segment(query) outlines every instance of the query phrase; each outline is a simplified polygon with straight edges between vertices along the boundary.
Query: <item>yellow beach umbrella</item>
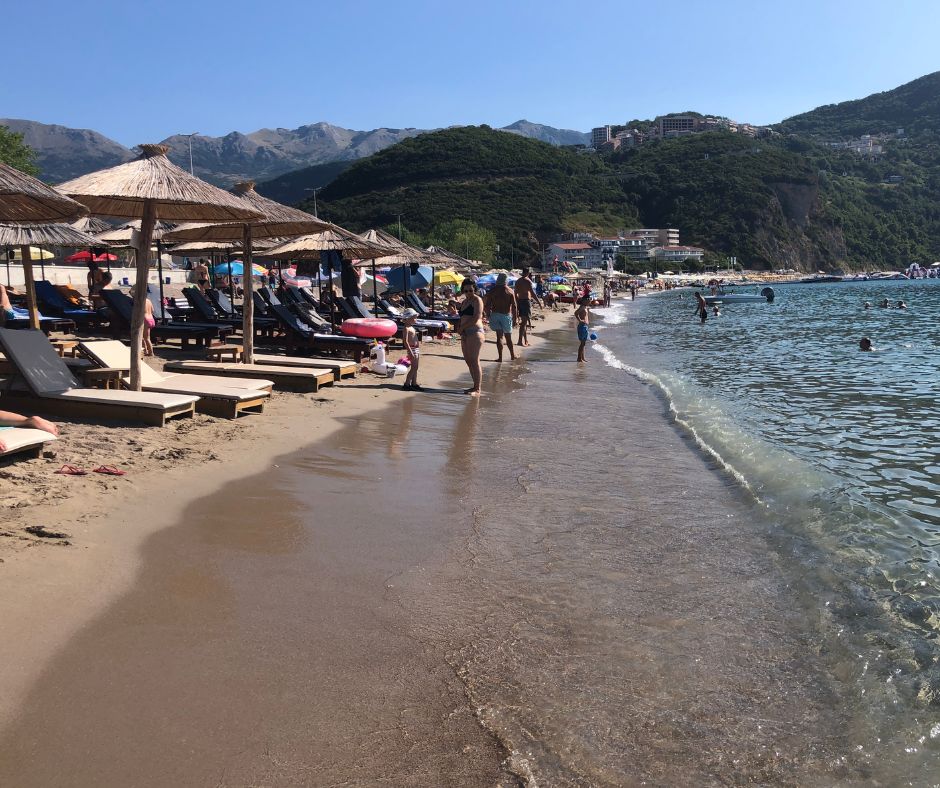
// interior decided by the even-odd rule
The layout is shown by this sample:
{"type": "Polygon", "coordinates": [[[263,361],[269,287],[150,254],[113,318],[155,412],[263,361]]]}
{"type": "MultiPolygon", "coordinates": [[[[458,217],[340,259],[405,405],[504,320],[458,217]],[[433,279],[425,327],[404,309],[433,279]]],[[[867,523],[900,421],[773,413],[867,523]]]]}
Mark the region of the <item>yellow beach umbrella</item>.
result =
{"type": "MultiPolygon", "coordinates": [[[[29,246],[29,255],[31,260],[47,260],[54,259],[55,255],[53,253],[36,246],[29,246]]],[[[12,261],[22,262],[22,247],[14,249],[12,261]]]]}
{"type": "Polygon", "coordinates": [[[459,287],[464,279],[464,276],[452,270],[443,269],[445,270],[435,270],[434,275],[434,283],[438,286],[443,286],[450,285],[459,287]]]}

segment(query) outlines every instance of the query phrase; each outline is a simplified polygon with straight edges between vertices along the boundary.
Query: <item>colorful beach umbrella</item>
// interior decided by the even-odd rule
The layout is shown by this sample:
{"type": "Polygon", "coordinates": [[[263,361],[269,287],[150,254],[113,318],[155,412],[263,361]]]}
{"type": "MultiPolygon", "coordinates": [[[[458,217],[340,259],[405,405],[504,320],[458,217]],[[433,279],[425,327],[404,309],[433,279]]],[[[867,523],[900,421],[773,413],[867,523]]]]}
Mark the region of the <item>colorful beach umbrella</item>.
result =
{"type": "Polygon", "coordinates": [[[99,262],[113,262],[118,260],[118,256],[111,253],[101,253],[93,256],[89,250],[83,250],[76,253],[65,258],[65,262],[74,263],[86,263],[90,261],[99,262]]]}
{"type": "MultiPolygon", "coordinates": [[[[242,261],[238,260],[233,261],[220,263],[215,266],[213,271],[216,276],[222,276],[230,274],[234,276],[244,276],[244,266],[242,261]]],[[[266,270],[263,266],[256,264],[252,264],[251,270],[253,276],[262,276],[266,274],[266,270]]]]}
{"type": "MultiPolygon", "coordinates": [[[[31,260],[47,260],[54,259],[55,255],[49,251],[36,246],[29,246],[29,255],[31,260]]],[[[21,262],[23,258],[23,252],[22,247],[14,250],[12,260],[15,262],[21,262]]]]}
{"type": "Polygon", "coordinates": [[[434,271],[434,283],[438,286],[455,286],[459,287],[465,277],[455,271],[447,269],[443,269],[434,271]]]}

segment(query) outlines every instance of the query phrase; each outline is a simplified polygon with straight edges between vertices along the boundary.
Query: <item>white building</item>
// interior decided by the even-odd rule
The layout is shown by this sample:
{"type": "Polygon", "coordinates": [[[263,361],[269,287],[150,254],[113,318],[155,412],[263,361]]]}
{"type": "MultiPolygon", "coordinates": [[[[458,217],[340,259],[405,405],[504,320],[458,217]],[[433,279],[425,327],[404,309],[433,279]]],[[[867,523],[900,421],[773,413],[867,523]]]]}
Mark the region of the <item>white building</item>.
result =
{"type": "Polygon", "coordinates": [[[563,262],[567,261],[576,265],[580,268],[600,268],[605,264],[603,251],[599,248],[584,242],[557,242],[548,245],[545,255],[545,261],[543,266],[544,270],[552,270],[554,261],[563,262]]]}
{"type": "Polygon", "coordinates": [[[592,129],[592,147],[596,149],[611,141],[612,137],[611,132],[611,126],[607,125],[608,126],[597,127],[592,129]]]}

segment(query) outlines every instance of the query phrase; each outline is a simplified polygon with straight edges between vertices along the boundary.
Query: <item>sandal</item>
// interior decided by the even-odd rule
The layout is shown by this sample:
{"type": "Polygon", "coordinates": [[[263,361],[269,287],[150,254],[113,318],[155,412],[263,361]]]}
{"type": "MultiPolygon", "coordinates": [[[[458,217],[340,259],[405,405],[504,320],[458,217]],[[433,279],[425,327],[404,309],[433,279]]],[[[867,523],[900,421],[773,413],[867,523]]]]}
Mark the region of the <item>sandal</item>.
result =
{"type": "Polygon", "coordinates": [[[87,471],[74,465],[68,464],[64,464],[61,468],[54,472],[57,474],[79,476],[87,475],[87,471]]]}
{"type": "Polygon", "coordinates": [[[126,472],[117,468],[114,466],[104,465],[94,469],[94,472],[97,473],[116,476],[121,476],[126,475],[126,472]]]}

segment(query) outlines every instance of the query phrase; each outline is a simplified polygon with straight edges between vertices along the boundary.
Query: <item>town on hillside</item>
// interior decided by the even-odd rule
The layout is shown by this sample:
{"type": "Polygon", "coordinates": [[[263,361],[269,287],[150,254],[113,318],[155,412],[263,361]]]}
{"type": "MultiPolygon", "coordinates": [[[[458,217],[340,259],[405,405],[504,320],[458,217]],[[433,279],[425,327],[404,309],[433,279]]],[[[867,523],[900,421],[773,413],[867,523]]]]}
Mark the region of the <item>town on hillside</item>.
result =
{"type": "Polygon", "coordinates": [[[548,244],[543,254],[542,263],[544,271],[568,267],[564,264],[572,264],[582,269],[618,268],[622,269],[647,268],[657,271],[685,267],[691,270],[700,270],[705,252],[702,248],[680,244],[679,230],[675,228],[658,229],[644,228],[629,230],[621,230],[616,236],[598,236],[583,232],[565,234],[555,241],[548,244]]]}

